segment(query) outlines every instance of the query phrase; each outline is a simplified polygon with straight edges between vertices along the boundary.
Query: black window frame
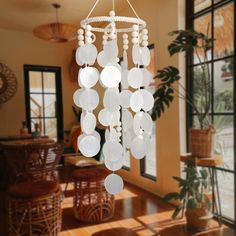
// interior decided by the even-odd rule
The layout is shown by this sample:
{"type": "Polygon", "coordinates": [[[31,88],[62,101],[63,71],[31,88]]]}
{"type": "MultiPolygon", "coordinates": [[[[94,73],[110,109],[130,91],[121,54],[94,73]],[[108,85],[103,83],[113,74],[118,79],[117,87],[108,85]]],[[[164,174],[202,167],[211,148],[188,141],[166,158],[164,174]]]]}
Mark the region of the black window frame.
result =
{"type": "MultiPolygon", "coordinates": [[[[29,77],[29,72],[33,71],[42,73],[45,72],[50,72],[55,73],[56,77],[55,79],[56,85],[56,113],[54,119],[56,118],[57,120],[57,141],[62,141],[64,137],[63,114],[62,90],[61,71],[61,67],[55,66],[34,65],[29,64],[25,64],[24,67],[24,76],[25,96],[25,111],[26,121],[29,132],[31,132],[31,123],[30,102],[30,98],[29,77]]],[[[42,94],[51,94],[49,93],[39,93],[42,94]]],[[[46,117],[41,118],[45,120],[46,117]]]]}
{"type": "MultiPolygon", "coordinates": [[[[156,181],[157,179],[157,174],[156,172],[156,176],[154,176],[145,172],[146,168],[145,159],[147,157],[142,158],[139,162],[140,168],[139,167],[140,171],[140,176],[144,177],[153,181],[156,181]]],[[[148,46],[149,50],[154,49],[155,49],[155,44],[153,43],[149,45],[148,46]]],[[[157,158],[157,152],[156,154],[156,160],[157,158]]],[[[156,171],[157,173],[157,170],[156,171]]]]}
{"type": "MultiPolygon", "coordinates": [[[[214,11],[231,3],[234,3],[234,35],[233,33],[234,41],[234,51],[233,55],[219,58],[214,58],[214,46],[212,52],[212,57],[209,61],[210,65],[214,65],[215,62],[223,60],[229,58],[233,58],[234,72],[233,70],[234,82],[233,88],[234,92],[234,108],[233,112],[222,112],[218,113],[214,112],[213,108],[214,102],[214,89],[212,89],[212,111],[210,115],[213,122],[215,115],[221,115],[234,116],[233,120],[234,124],[233,123],[234,135],[234,170],[227,169],[220,167],[216,167],[217,170],[219,170],[230,173],[234,175],[234,195],[236,197],[236,140],[236,132],[235,134],[236,128],[236,85],[235,81],[236,75],[236,57],[235,53],[236,47],[236,29],[235,31],[236,23],[236,9],[235,0],[222,0],[217,3],[214,3],[214,0],[210,0],[212,1],[212,5],[198,12],[194,13],[194,0],[186,0],[186,29],[193,29],[194,25],[194,20],[211,12],[211,36],[213,39],[214,31],[214,11]]],[[[189,94],[193,94],[193,67],[200,64],[194,64],[193,59],[193,55],[187,55],[186,60],[186,78],[192,78],[186,80],[186,84],[189,94]]],[[[187,142],[187,148],[189,151],[189,137],[188,128],[192,127],[193,118],[192,120],[193,114],[192,107],[186,103],[186,110],[187,142]]],[[[230,219],[223,215],[223,220],[231,224],[236,225],[236,199],[235,199],[234,204],[234,220],[230,219]]],[[[214,79],[214,66],[211,67],[211,75],[214,79]]],[[[213,78],[211,83],[214,83],[213,78]]]]}

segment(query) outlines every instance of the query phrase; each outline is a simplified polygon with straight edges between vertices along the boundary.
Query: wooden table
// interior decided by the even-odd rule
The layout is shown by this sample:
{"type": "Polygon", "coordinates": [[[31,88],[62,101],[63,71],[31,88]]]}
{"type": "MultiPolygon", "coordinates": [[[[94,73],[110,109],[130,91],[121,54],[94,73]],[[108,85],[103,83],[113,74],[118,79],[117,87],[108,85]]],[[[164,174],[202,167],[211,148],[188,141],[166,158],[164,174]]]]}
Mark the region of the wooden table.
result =
{"type": "MultiPolygon", "coordinates": [[[[34,137],[30,134],[28,135],[23,136],[21,135],[8,135],[0,136],[0,142],[3,141],[8,141],[23,140],[30,139],[34,139],[34,137]]],[[[48,136],[42,136],[39,138],[48,138],[48,136]]]]}
{"type": "Polygon", "coordinates": [[[201,158],[193,157],[191,153],[187,153],[180,156],[180,161],[182,162],[186,165],[194,165],[196,166],[208,168],[210,175],[211,184],[212,188],[212,208],[213,214],[216,213],[220,227],[222,224],[222,215],[220,199],[219,188],[217,174],[217,166],[220,166],[224,164],[223,156],[219,155],[214,155],[210,158],[201,158]]]}

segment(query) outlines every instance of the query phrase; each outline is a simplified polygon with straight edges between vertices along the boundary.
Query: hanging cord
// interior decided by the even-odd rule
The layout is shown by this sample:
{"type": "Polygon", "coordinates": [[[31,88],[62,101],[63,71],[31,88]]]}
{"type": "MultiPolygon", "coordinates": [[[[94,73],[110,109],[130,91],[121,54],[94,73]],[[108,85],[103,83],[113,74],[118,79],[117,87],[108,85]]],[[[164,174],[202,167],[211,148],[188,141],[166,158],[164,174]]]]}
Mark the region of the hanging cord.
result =
{"type": "Polygon", "coordinates": [[[115,10],[115,0],[112,0],[112,8],[114,12],[115,10]]]}
{"type": "Polygon", "coordinates": [[[101,0],[96,0],[95,4],[94,5],[89,13],[86,18],[87,20],[89,18],[92,13],[99,2],[101,0]]]}
{"type": "Polygon", "coordinates": [[[140,19],[140,18],[132,5],[129,0],[126,0],[128,4],[137,18],[140,19]]]}

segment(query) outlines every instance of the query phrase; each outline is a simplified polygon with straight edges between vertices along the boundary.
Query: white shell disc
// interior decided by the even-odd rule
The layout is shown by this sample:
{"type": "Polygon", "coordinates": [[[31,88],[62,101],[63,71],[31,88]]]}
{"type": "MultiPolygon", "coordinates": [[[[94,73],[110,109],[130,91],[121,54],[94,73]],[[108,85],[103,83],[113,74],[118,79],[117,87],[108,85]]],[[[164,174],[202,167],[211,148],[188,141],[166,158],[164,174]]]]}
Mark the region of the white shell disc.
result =
{"type": "Polygon", "coordinates": [[[131,145],[131,141],[132,141],[130,130],[129,130],[125,131],[125,132],[123,136],[123,142],[127,149],[128,148],[129,149],[131,145]]]}
{"type": "Polygon", "coordinates": [[[79,144],[82,139],[87,135],[85,134],[82,133],[82,134],[78,136],[77,141],[77,145],[79,148],[79,144]]]}
{"type": "Polygon", "coordinates": [[[97,138],[100,144],[101,140],[101,137],[99,133],[95,130],[89,135],[91,135],[97,138]]]}
{"type": "Polygon", "coordinates": [[[97,92],[95,90],[91,89],[87,89],[85,90],[81,93],[79,101],[81,105],[81,107],[85,110],[91,111],[95,109],[98,105],[99,101],[99,96],[97,92]]]}
{"type": "Polygon", "coordinates": [[[99,53],[97,57],[97,61],[100,66],[104,68],[108,63],[109,62],[106,56],[104,51],[103,51],[99,52],[99,53]]]}
{"type": "Polygon", "coordinates": [[[132,127],[133,122],[133,118],[132,114],[129,110],[126,110],[122,111],[122,124],[123,130],[126,130],[132,127]]]}
{"type": "Polygon", "coordinates": [[[100,144],[99,140],[95,137],[91,135],[89,135],[82,138],[79,143],[79,149],[82,154],[87,157],[92,157],[96,155],[100,150],[100,144]]]}
{"type": "Polygon", "coordinates": [[[152,132],[153,126],[153,122],[151,117],[150,114],[146,113],[144,113],[141,120],[141,127],[144,132],[148,134],[151,134],[152,132]]]}
{"type": "Polygon", "coordinates": [[[104,182],[104,185],[107,192],[114,195],[122,191],[124,187],[124,183],[122,179],[119,175],[113,174],[111,174],[107,176],[104,182]]]}
{"type": "Polygon", "coordinates": [[[130,105],[131,109],[135,112],[139,112],[142,109],[144,101],[143,102],[143,97],[141,92],[139,91],[135,91],[131,96],[130,101],[130,105]]]}
{"type": "Polygon", "coordinates": [[[141,56],[141,49],[136,43],[134,46],[133,44],[132,53],[132,58],[133,62],[135,65],[140,64],[141,56]]]}
{"type": "Polygon", "coordinates": [[[119,124],[120,120],[120,112],[118,109],[117,111],[111,112],[108,111],[107,115],[108,125],[111,126],[115,126],[119,124]]]}
{"type": "Polygon", "coordinates": [[[144,87],[148,87],[153,80],[153,74],[152,74],[145,68],[140,69],[142,70],[143,76],[143,81],[142,86],[144,87]]]}
{"type": "Polygon", "coordinates": [[[121,73],[119,69],[117,67],[113,66],[105,66],[101,73],[101,80],[104,85],[109,88],[116,87],[121,81],[121,73]]]}
{"type": "Polygon", "coordinates": [[[119,108],[120,101],[119,100],[119,95],[114,91],[109,89],[108,88],[105,92],[103,100],[103,104],[106,109],[111,112],[118,110],[119,108]]]}
{"type": "Polygon", "coordinates": [[[102,124],[104,126],[108,126],[109,125],[108,122],[108,111],[106,109],[102,109],[98,114],[98,119],[101,125],[102,124]]]}
{"type": "Polygon", "coordinates": [[[137,159],[141,159],[145,157],[146,153],[146,147],[145,142],[142,136],[137,136],[131,143],[131,147],[130,149],[133,156],[137,159]]]}
{"type": "Polygon", "coordinates": [[[123,89],[128,89],[129,85],[128,80],[128,72],[130,72],[126,69],[125,69],[123,70],[122,71],[122,75],[121,84],[123,89]]]}
{"type": "Polygon", "coordinates": [[[138,88],[142,86],[143,80],[143,74],[141,69],[135,67],[131,69],[128,74],[128,81],[129,85],[133,88],[138,88]]]}
{"type": "Polygon", "coordinates": [[[97,69],[93,67],[86,67],[82,69],[80,73],[80,81],[83,86],[87,88],[90,88],[96,85],[96,84],[99,79],[99,73],[97,69]]]}
{"type": "Polygon", "coordinates": [[[107,42],[104,46],[104,50],[106,57],[108,60],[109,61],[115,61],[118,56],[118,50],[117,41],[115,40],[114,40],[107,42]]]}
{"type": "Polygon", "coordinates": [[[120,94],[119,96],[120,100],[120,104],[122,107],[123,108],[129,108],[130,104],[130,98],[132,94],[132,92],[128,90],[123,90],[120,94]]]}
{"type": "Polygon", "coordinates": [[[76,106],[81,107],[80,101],[80,97],[84,90],[85,89],[78,89],[74,92],[73,96],[73,100],[76,106]]]}
{"type": "Polygon", "coordinates": [[[117,161],[119,158],[123,153],[123,148],[121,144],[118,142],[109,141],[105,142],[105,143],[103,147],[103,154],[105,158],[107,158],[112,161],[117,161]]]}
{"type": "Polygon", "coordinates": [[[84,63],[80,60],[79,56],[79,52],[80,48],[79,46],[76,50],[75,57],[76,63],[80,66],[84,65],[82,64],[84,63]]]}
{"type": "Polygon", "coordinates": [[[92,113],[87,113],[82,120],[81,125],[82,131],[87,134],[92,134],[90,133],[94,132],[94,130],[96,126],[96,118],[94,114],[92,113]]]}
{"type": "Polygon", "coordinates": [[[108,158],[104,158],[104,161],[105,165],[107,168],[108,169],[112,171],[116,171],[120,169],[121,169],[124,164],[124,156],[122,155],[120,155],[119,159],[116,161],[112,161],[108,158]]]}
{"type": "Polygon", "coordinates": [[[141,59],[142,57],[142,62],[144,66],[148,66],[150,63],[151,58],[151,54],[149,48],[145,46],[145,47],[142,48],[141,59]]]}
{"type": "Polygon", "coordinates": [[[80,47],[79,54],[79,58],[82,63],[83,61],[83,64],[87,64],[91,65],[94,64],[97,57],[97,51],[96,47],[92,44],[85,44],[80,47]]]}
{"type": "Polygon", "coordinates": [[[139,112],[135,114],[133,121],[133,128],[134,132],[136,135],[140,135],[141,126],[142,120],[144,113],[145,112],[139,112]]]}
{"type": "Polygon", "coordinates": [[[154,104],[154,98],[152,94],[148,91],[144,89],[141,89],[140,92],[142,93],[144,102],[143,105],[142,109],[145,111],[149,111],[153,108],[154,104]]]}

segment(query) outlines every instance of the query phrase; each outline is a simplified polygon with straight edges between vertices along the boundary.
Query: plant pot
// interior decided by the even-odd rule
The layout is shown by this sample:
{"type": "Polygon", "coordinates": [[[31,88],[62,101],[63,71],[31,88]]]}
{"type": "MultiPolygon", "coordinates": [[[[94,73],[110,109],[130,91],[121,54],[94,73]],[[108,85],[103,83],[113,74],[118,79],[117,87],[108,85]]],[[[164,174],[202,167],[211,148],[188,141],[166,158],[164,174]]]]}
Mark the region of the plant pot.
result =
{"type": "Polygon", "coordinates": [[[210,128],[206,129],[190,129],[190,144],[192,155],[192,156],[200,158],[208,158],[212,157],[213,151],[214,141],[215,131],[213,128],[210,128]]]}
{"type": "Polygon", "coordinates": [[[204,207],[192,209],[185,212],[187,223],[187,227],[189,230],[200,231],[204,231],[209,229],[213,215],[203,206],[204,207]]]}

